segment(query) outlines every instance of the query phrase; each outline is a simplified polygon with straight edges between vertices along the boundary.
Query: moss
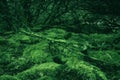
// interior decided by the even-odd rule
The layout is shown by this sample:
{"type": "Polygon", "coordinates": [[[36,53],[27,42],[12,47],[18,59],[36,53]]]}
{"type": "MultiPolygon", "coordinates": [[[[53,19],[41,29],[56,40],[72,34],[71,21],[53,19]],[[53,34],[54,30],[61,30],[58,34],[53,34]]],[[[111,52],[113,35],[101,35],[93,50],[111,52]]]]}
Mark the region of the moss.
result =
{"type": "Polygon", "coordinates": [[[89,63],[83,61],[77,60],[74,58],[70,60],[66,63],[65,67],[64,65],[60,71],[60,74],[58,74],[59,80],[72,80],[70,79],[75,80],[108,80],[103,72],[98,68],[94,66],[89,64],[89,63]]]}
{"type": "Polygon", "coordinates": [[[39,42],[39,39],[38,38],[27,35],[20,32],[19,32],[15,34],[14,34],[8,39],[10,43],[14,43],[23,44],[34,44],[39,42]]]}
{"type": "Polygon", "coordinates": [[[75,57],[78,59],[78,58],[82,60],[83,59],[83,55],[80,51],[79,45],[77,44],[67,42],[69,43],[65,42],[67,43],[52,42],[54,43],[50,43],[49,46],[48,52],[50,52],[50,54],[51,54],[53,58],[57,58],[61,60],[62,62],[63,63],[67,61],[68,60],[70,59],[68,58],[75,57]]]}
{"type": "Polygon", "coordinates": [[[44,36],[48,38],[60,39],[64,39],[64,36],[68,33],[64,30],[62,29],[58,29],[54,28],[53,29],[47,30],[44,32],[43,33],[44,36]]]}
{"type": "MultiPolygon", "coordinates": [[[[44,32],[36,32],[41,36],[42,34],[43,38],[37,38],[26,35],[22,33],[11,34],[13,35],[6,38],[4,37],[0,37],[0,39],[2,46],[0,46],[0,57],[1,55],[0,62],[0,75],[2,76],[1,80],[5,78],[9,80],[8,77],[7,77],[2,74],[10,74],[7,76],[14,75],[22,80],[107,80],[107,78],[112,79],[119,79],[119,69],[118,69],[120,61],[119,58],[119,50],[115,49],[119,49],[119,45],[118,40],[116,41],[111,37],[115,36],[113,34],[109,35],[103,34],[90,34],[89,36],[85,34],[83,34],[67,32],[65,30],[52,28],[54,29],[45,30],[44,32]],[[85,60],[84,57],[88,57],[94,60],[85,60]],[[85,51],[89,54],[82,54],[85,53],[84,50],[85,51]],[[45,40],[45,38],[49,39],[51,40],[45,40]],[[117,66],[113,66],[114,63],[117,66]],[[103,64],[101,63],[99,62],[103,62],[103,64]],[[112,67],[111,68],[111,69],[108,68],[112,67]],[[89,61],[87,62],[84,61],[89,61]]],[[[13,77],[15,76],[11,76],[11,79],[15,78],[13,77]]]]}
{"type": "Polygon", "coordinates": [[[16,77],[8,75],[2,75],[1,77],[0,75],[0,80],[21,80],[16,77]]]}
{"type": "Polygon", "coordinates": [[[0,37],[0,45],[5,45],[9,42],[6,40],[7,39],[1,36],[0,37]]]}
{"type": "Polygon", "coordinates": [[[22,72],[23,73],[18,73],[16,76],[22,80],[41,80],[50,79],[48,78],[52,79],[50,78],[51,76],[53,80],[54,80],[57,68],[59,68],[60,65],[52,62],[48,62],[50,63],[39,64],[41,65],[36,65],[31,68],[27,70],[22,72]]]}
{"type": "Polygon", "coordinates": [[[105,50],[101,51],[91,51],[89,52],[89,56],[96,59],[100,61],[102,61],[106,63],[106,65],[109,64],[114,64],[119,65],[120,61],[120,56],[116,51],[112,50],[105,50]]]}
{"type": "Polygon", "coordinates": [[[40,43],[26,47],[23,53],[23,57],[30,61],[31,62],[38,64],[39,63],[48,62],[46,61],[51,61],[51,58],[49,54],[45,51],[48,45],[47,42],[42,42],[41,40],[41,43],[40,43]]]}

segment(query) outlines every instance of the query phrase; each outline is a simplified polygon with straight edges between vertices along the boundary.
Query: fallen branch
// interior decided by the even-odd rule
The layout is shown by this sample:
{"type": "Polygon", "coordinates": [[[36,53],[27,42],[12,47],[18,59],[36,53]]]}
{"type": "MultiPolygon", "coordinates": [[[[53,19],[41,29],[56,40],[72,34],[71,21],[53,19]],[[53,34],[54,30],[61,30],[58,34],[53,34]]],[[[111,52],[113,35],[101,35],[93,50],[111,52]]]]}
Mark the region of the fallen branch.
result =
{"type": "Polygon", "coordinates": [[[69,43],[65,40],[61,39],[56,39],[48,38],[44,36],[42,36],[33,32],[28,32],[23,29],[22,29],[19,31],[27,35],[34,37],[42,38],[43,39],[54,42],[67,43],[69,43]]]}

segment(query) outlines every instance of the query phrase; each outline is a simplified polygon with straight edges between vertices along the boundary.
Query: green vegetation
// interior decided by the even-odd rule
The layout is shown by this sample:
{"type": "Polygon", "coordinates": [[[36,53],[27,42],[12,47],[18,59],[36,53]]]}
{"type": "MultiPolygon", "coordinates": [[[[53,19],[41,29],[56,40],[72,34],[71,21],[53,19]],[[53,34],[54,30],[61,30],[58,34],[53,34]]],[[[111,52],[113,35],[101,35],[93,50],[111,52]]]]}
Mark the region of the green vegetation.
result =
{"type": "Polygon", "coordinates": [[[120,1],[118,0],[60,0],[1,0],[0,3],[0,80],[120,80],[120,13],[119,9],[120,7],[120,1]]]}

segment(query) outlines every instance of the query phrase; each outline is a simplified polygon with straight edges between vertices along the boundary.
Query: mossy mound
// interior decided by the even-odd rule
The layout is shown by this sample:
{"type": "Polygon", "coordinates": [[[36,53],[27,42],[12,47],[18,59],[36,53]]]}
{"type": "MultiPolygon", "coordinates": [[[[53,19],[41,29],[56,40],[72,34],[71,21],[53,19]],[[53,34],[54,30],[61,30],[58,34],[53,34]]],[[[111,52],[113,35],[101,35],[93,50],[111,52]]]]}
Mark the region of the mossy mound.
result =
{"type": "Polygon", "coordinates": [[[40,64],[41,63],[48,62],[49,61],[50,63],[51,59],[51,55],[46,52],[46,50],[48,47],[48,42],[46,41],[41,41],[40,43],[32,45],[29,46],[24,49],[23,56],[22,57],[26,58],[28,60],[32,63],[40,64]]]}
{"type": "Polygon", "coordinates": [[[83,61],[78,60],[74,59],[72,59],[68,61],[65,66],[63,66],[59,73],[61,74],[58,74],[59,80],[108,80],[103,72],[98,68],[83,61]]]}
{"type": "Polygon", "coordinates": [[[45,63],[38,65],[36,65],[27,70],[22,72],[23,73],[18,73],[16,76],[22,80],[58,80],[54,78],[56,77],[55,76],[57,72],[57,67],[58,69],[60,65],[52,62],[48,62],[50,63],[45,63]]]}
{"type": "Polygon", "coordinates": [[[83,80],[108,80],[105,75],[101,70],[96,67],[89,64],[83,61],[76,60],[74,59],[70,59],[73,61],[69,61],[64,65],[57,64],[52,62],[40,64],[41,65],[36,65],[32,67],[31,68],[26,70],[22,72],[17,74],[16,76],[22,80],[72,80],[70,79],[75,80],[80,80],[78,79],[83,80]]]}

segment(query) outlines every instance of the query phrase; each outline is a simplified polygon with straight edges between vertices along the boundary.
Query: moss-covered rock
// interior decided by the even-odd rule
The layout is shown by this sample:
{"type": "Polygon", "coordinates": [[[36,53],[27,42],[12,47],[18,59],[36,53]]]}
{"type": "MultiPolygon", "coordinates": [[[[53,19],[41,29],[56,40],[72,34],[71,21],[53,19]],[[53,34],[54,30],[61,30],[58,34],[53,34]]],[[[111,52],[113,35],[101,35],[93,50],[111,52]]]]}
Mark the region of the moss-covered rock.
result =
{"type": "Polygon", "coordinates": [[[74,59],[72,59],[68,61],[65,66],[62,67],[58,75],[59,78],[57,79],[62,80],[108,80],[103,72],[98,68],[83,61],[78,60],[74,59]]]}
{"type": "Polygon", "coordinates": [[[46,41],[41,41],[41,42],[37,44],[31,45],[25,48],[23,53],[23,57],[30,61],[30,62],[38,64],[41,63],[48,62],[49,61],[50,62],[52,60],[50,54],[47,53],[46,50],[48,47],[48,42],[46,41]]]}
{"type": "Polygon", "coordinates": [[[22,80],[50,80],[48,79],[53,80],[58,80],[54,78],[56,77],[55,76],[57,72],[57,68],[58,69],[60,65],[52,62],[48,62],[50,63],[39,64],[41,65],[36,65],[27,70],[17,74],[16,76],[22,80]]]}

